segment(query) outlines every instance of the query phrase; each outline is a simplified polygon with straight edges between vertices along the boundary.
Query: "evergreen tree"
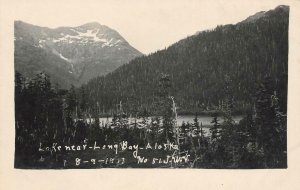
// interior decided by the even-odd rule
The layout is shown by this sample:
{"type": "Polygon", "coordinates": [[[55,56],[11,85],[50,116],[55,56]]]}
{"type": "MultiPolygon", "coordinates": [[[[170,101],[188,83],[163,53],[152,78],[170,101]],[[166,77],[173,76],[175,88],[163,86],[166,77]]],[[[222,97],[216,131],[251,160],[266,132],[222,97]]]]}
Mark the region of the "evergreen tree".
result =
{"type": "Polygon", "coordinates": [[[79,91],[80,95],[80,102],[79,107],[80,105],[80,112],[82,118],[83,116],[84,120],[87,116],[89,106],[87,93],[85,87],[82,86],[79,91]]]}
{"type": "Polygon", "coordinates": [[[261,83],[257,92],[256,99],[256,110],[257,114],[255,122],[259,130],[258,140],[259,146],[262,150],[264,154],[264,163],[265,167],[272,167],[270,168],[279,167],[286,167],[286,123],[281,120],[281,114],[277,111],[279,110],[278,103],[278,99],[274,91],[274,87],[272,81],[269,77],[265,77],[263,82],[261,83]]]}
{"type": "Polygon", "coordinates": [[[172,110],[172,102],[170,98],[170,95],[171,83],[169,75],[166,74],[162,74],[160,79],[159,82],[158,97],[159,95],[159,112],[162,116],[163,120],[163,129],[164,129],[163,133],[162,140],[164,139],[166,141],[173,141],[174,139],[174,121],[172,115],[173,115],[172,110]]]}
{"type": "Polygon", "coordinates": [[[220,128],[221,126],[218,119],[218,114],[214,114],[213,116],[213,120],[210,122],[214,125],[210,128],[211,137],[211,141],[214,142],[218,141],[220,137],[220,128]]]}
{"type": "Polygon", "coordinates": [[[194,120],[194,125],[193,123],[194,129],[196,132],[196,134],[201,136],[202,137],[201,133],[200,124],[199,123],[197,114],[196,113],[194,120]]]}

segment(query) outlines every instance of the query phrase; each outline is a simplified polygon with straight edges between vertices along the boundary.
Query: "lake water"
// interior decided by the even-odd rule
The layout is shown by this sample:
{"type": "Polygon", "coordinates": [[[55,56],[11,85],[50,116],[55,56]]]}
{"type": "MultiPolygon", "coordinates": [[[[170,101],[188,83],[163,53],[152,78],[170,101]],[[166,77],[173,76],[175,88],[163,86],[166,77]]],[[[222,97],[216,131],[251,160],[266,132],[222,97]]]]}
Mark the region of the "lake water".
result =
{"type": "MultiPolygon", "coordinates": [[[[199,116],[198,115],[198,120],[200,124],[202,121],[202,125],[205,126],[212,126],[211,120],[212,122],[213,118],[213,117],[205,115],[199,116]]],[[[194,120],[195,116],[178,116],[177,122],[179,126],[180,125],[184,122],[187,123],[187,122],[192,123],[194,123],[194,120]]],[[[237,123],[244,117],[242,116],[233,116],[233,120],[237,123]]],[[[219,123],[222,123],[224,121],[223,117],[218,117],[219,123]]]]}
{"type": "MultiPolygon", "coordinates": [[[[203,123],[201,124],[205,127],[212,126],[211,120],[212,122],[213,118],[213,117],[205,115],[201,115],[197,117],[200,124],[203,123]]],[[[182,115],[184,116],[178,116],[177,121],[177,123],[179,126],[182,125],[183,122],[188,123],[186,122],[193,123],[194,121],[195,116],[186,116],[182,115]]],[[[109,117],[105,118],[99,118],[100,125],[101,124],[107,124],[111,122],[112,121],[112,117],[109,117]]],[[[244,117],[242,116],[233,116],[233,120],[237,123],[244,117]]],[[[129,124],[132,123],[134,123],[136,121],[141,121],[141,119],[129,118],[128,119],[129,124]]],[[[218,117],[219,123],[222,123],[223,121],[223,117],[218,117]]],[[[151,118],[149,116],[148,121],[150,124],[151,118]]]]}
{"type": "MultiPolygon", "coordinates": [[[[206,136],[210,134],[210,128],[213,124],[211,122],[213,119],[213,117],[205,115],[202,115],[198,116],[199,125],[200,124],[202,123],[204,134],[206,136]]],[[[188,122],[192,124],[194,121],[195,116],[182,115],[177,117],[177,126],[181,126],[183,122],[188,123],[188,122]]],[[[99,118],[100,127],[101,126],[109,125],[112,121],[112,117],[102,117],[104,118],[99,118]]],[[[136,122],[141,122],[142,120],[143,119],[138,119],[131,117],[128,118],[128,123],[131,124],[135,123],[136,122]]],[[[233,120],[237,123],[244,117],[242,116],[233,116],[233,120]]],[[[219,124],[220,122],[221,124],[224,120],[223,117],[218,117],[219,124]]],[[[87,119],[87,122],[94,122],[94,119],[87,119]]],[[[148,117],[147,120],[148,123],[152,122],[151,121],[151,117],[148,117]]]]}

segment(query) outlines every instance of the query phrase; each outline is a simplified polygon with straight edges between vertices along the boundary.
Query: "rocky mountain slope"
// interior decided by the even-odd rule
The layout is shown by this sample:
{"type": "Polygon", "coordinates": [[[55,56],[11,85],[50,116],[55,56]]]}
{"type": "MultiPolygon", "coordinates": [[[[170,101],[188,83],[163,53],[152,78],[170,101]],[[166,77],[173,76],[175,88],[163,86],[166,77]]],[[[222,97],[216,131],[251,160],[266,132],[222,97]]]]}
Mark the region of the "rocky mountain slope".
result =
{"type": "Polygon", "coordinates": [[[15,69],[28,77],[44,70],[57,83],[63,87],[73,84],[77,86],[85,82],[94,77],[104,75],[112,71],[127,62],[138,56],[142,55],[139,51],[134,48],[116,31],[98,23],[90,23],[76,27],[61,27],[53,29],[36,26],[19,21],[15,21],[15,69]]]}

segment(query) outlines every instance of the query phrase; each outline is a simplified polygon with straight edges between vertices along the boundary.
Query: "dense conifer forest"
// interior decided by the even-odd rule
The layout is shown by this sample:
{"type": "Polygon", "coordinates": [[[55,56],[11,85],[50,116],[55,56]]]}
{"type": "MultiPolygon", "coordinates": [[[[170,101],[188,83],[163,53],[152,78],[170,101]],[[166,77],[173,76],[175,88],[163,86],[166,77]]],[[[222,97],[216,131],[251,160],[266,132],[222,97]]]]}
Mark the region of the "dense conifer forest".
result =
{"type": "Polygon", "coordinates": [[[122,101],[124,109],[129,112],[132,105],[138,105],[138,109],[147,111],[152,113],[156,86],[162,74],[169,74],[172,87],[170,92],[175,99],[179,108],[178,112],[187,113],[204,112],[210,110],[220,110],[224,101],[224,90],[223,88],[226,76],[231,77],[235,104],[234,112],[244,113],[250,109],[257,84],[260,83],[265,76],[269,76],[274,83],[274,87],[281,101],[281,106],[284,112],[286,112],[288,64],[288,12],[286,7],[278,7],[277,9],[267,12],[264,17],[251,22],[242,22],[235,25],[231,25],[219,26],[212,30],[204,31],[180,41],[165,49],[143,57],[137,58],[104,77],[99,77],[92,80],[86,85],[82,87],[86,91],[91,109],[98,105],[101,109],[103,113],[109,113],[116,110],[116,104],[122,101]]]}

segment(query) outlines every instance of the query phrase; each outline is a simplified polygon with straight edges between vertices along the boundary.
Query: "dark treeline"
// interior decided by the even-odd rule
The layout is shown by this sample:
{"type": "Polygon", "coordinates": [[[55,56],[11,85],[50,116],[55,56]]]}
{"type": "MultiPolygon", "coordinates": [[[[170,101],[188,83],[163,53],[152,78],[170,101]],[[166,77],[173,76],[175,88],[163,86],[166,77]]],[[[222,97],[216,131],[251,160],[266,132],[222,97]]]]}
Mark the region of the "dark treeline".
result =
{"type": "MultiPolygon", "coordinates": [[[[230,77],[226,77],[224,88],[224,100],[223,111],[224,122],[219,123],[219,116],[214,114],[209,134],[205,134],[201,122],[196,116],[193,123],[185,123],[176,126],[176,111],[171,96],[172,82],[168,75],[162,75],[156,87],[156,105],[158,114],[163,117],[152,117],[150,122],[144,113],[139,113],[141,116],[140,120],[133,123],[128,123],[128,118],[121,109],[114,116],[112,122],[104,124],[99,123],[98,116],[91,114],[84,99],[78,96],[85,96],[84,92],[76,94],[73,87],[69,90],[62,90],[52,85],[48,76],[43,73],[39,74],[31,80],[26,80],[16,71],[15,80],[15,110],[16,124],[15,168],[63,168],[63,159],[71,157],[64,152],[54,154],[38,151],[40,143],[46,146],[51,146],[53,142],[67,145],[88,143],[90,146],[95,140],[100,144],[108,144],[119,143],[124,140],[132,144],[143,146],[147,143],[173,142],[179,144],[181,152],[188,151],[191,155],[189,164],[176,166],[178,167],[217,168],[287,168],[286,137],[286,116],[280,107],[281,100],[274,89],[274,83],[270,77],[265,77],[255,92],[254,103],[251,110],[240,123],[235,123],[232,118],[235,103],[233,99],[233,89],[230,77]],[[96,122],[87,122],[92,118],[96,122]]],[[[138,166],[134,165],[126,165],[133,168],[138,166]]]]}
{"type": "Polygon", "coordinates": [[[266,13],[263,17],[253,21],[246,21],[233,25],[219,26],[212,30],[200,32],[199,34],[192,36],[178,42],[164,50],[159,51],[152,54],[134,59],[129,63],[122,66],[113,72],[105,76],[96,78],[90,81],[87,85],[83,86],[88,97],[90,109],[100,109],[104,114],[116,111],[116,105],[122,101],[124,110],[129,113],[133,112],[132,108],[146,111],[152,114],[156,95],[154,90],[159,80],[160,73],[168,73],[172,82],[172,86],[171,93],[177,101],[180,113],[191,113],[200,112],[204,113],[210,110],[221,110],[224,103],[224,93],[223,89],[226,75],[231,78],[236,105],[233,111],[236,113],[243,113],[252,108],[254,93],[258,83],[262,82],[263,78],[268,75],[274,83],[274,88],[278,92],[277,96],[281,99],[280,106],[286,113],[288,61],[288,26],[289,14],[288,7],[284,6],[279,7],[266,13]]]}

